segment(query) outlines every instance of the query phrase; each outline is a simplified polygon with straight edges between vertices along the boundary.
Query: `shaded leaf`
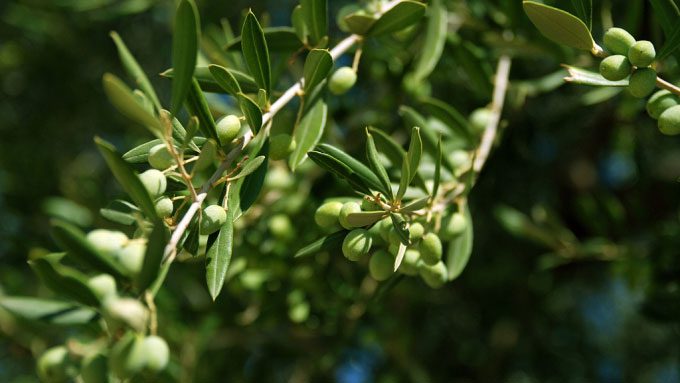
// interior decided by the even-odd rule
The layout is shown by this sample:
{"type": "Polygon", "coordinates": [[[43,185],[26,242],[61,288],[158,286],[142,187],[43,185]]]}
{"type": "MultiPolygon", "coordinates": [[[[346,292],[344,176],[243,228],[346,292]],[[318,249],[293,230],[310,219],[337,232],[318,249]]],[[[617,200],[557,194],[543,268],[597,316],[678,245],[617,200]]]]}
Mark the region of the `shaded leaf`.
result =
{"type": "Polygon", "coordinates": [[[462,138],[468,143],[470,143],[471,139],[469,124],[466,118],[452,106],[440,100],[432,98],[427,98],[422,100],[424,109],[448,126],[454,134],[456,134],[462,138]]]}
{"type": "Polygon", "coordinates": [[[466,266],[472,253],[473,241],[473,225],[471,216],[469,211],[466,206],[465,213],[467,223],[465,231],[449,243],[447,254],[447,273],[449,281],[456,279],[462,272],[466,266]]]}
{"type": "Polygon", "coordinates": [[[316,254],[323,251],[337,251],[341,246],[344,239],[348,232],[347,230],[341,230],[323,237],[312,243],[297,251],[294,256],[295,258],[307,256],[316,254]]]}
{"type": "Polygon", "coordinates": [[[136,100],[130,88],[117,77],[107,72],[103,77],[103,86],[106,94],[112,104],[119,112],[135,122],[148,128],[154,135],[162,137],[162,133],[160,121],[154,116],[136,100]]]}
{"type": "MultiPolygon", "coordinates": [[[[292,27],[265,27],[263,31],[269,52],[286,53],[295,52],[304,46],[292,27]]],[[[225,48],[227,51],[234,50],[242,50],[242,37],[240,36],[228,42],[225,48]]]]}
{"type": "Polygon", "coordinates": [[[119,223],[125,225],[131,225],[137,221],[135,215],[140,211],[133,205],[120,200],[116,200],[112,202],[105,208],[100,209],[100,214],[105,218],[113,222],[119,223]]]}
{"type": "MultiPolygon", "coordinates": [[[[202,90],[206,92],[219,93],[225,93],[225,91],[215,80],[208,67],[195,67],[194,78],[197,79],[202,90]]],[[[258,86],[250,75],[233,69],[226,69],[237,81],[241,88],[241,92],[248,93],[257,92],[258,86]]],[[[174,70],[171,68],[160,74],[163,77],[170,78],[174,78],[174,70]]]]}
{"type": "Polygon", "coordinates": [[[61,265],[56,262],[43,258],[39,258],[28,261],[31,267],[45,285],[57,294],[70,298],[85,305],[92,306],[98,306],[100,302],[96,295],[88,286],[86,276],[77,270],[61,265]]]}
{"type": "Polygon", "coordinates": [[[269,152],[269,140],[267,140],[258,153],[258,156],[263,156],[265,160],[264,166],[260,166],[252,173],[244,178],[241,186],[239,195],[240,197],[240,208],[242,213],[246,212],[258,198],[264,183],[268,169],[267,163],[269,152]]]}
{"type": "Polygon", "coordinates": [[[376,222],[385,217],[388,213],[385,211],[361,211],[363,212],[352,213],[347,216],[347,221],[354,227],[361,227],[370,225],[376,222]]]}
{"type": "Polygon", "coordinates": [[[442,141],[440,135],[437,145],[437,149],[435,157],[435,171],[433,184],[432,191],[432,196],[436,197],[439,189],[441,177],[442,153],[442,141]]]}
{"type": "Polygon", "coordinates": [[[176,115],[187,96],[191,87],[193,74],[196,64],[200,34],[199,15],[193,0],[181,0],[178,6],[175,16],[172,52],[173,76],[171,106],[171,114],[176,115]]]}
{"type": "Polygon", "coordinates": [[[680,22],[676,22],[675,26],[672,32],[666,36],[666,41],[660,51],[656,56],[656,60],[662,60],[667,57],[671,54],[677,51],[678,47],[680,47],[680,22]]]}
{"type": "Polygon", "coordinates": [[[401,174],[398,190],[396,197],[396,200],[399,201],[401,200],[409,186],[409,181],[411,177],[411,174],[409,162],[407,156],[404,156],[401,161],[402,165],[401,174]]]}
{"type": "MultiPolygon", "coordinates": [[[[650,0],[655,17],[661,26],[667,41],[670,39],[680,22],[680,11],[674,0],[650,0]]],[[[680,52],[676,50],[673,54],[678,62],[680,62],[680,52]]]]}
{"type": "Polygon", "coordinates": [[[316,164],[329,171],[338,177],[347,181],[354,190],[361,192],[365,194],[370,194],[371,192],[365,181],[360,176],[341,161],[329,154],[318,151],[311,151],[307,153],[310,159],[312,159],[316,164]]]}
{"type": "Polygon", "coordinates": [[[310,36],[312,44],[316,44],[320,42],[323,37],[327,36],[328,24],[328,19],[327,0],[301,0],[300,3],[306,26],[310,36]]]}
{"type": "Polygon", "coordinates": [[[423,149],[422,141],[420,135],[420,129],[417,127],[413,127],[411,133],[411,138],[407,155],[409,166],[410,171],[409,175],[408,184],[412,181],[417,172],[418,167],[419,167],[423,149]]]}
{"type": "Polygon", "coordinates": [[[448,13],[446,7],[442,4],[442,0],[433,0],[430,4],[428,11],[428,16],[427,27],[425,33],[425,37],[420,54],[417,59],[413,73],[416,80],[419,81],[428,77],[438,63],[444,48],[446,42],[448,13]]]}
{"type": "Polygon", "coordinates": [[[327,117],[327,106],[323,100],[318,100],[312,108],[301,120],[299,125],[295,127],[293,134],[296,145],[289,158],[289,167],[294,171],[305,160],[308,151],[317,145],[323,134],[326,125],[327,117]]]}
{"type": "MultiPolygon", "coordinates": [[[[372,127],[368,127],[369,131],[373,134],[374,140],[377,148],[394,164],[401,162],[406,155],[406,151],[386,133],[379,129],[372,127]]],[[[417,186],[427,193],[428,191],[424,180],[417,171],[411,172],[417,186]]]]}
{"type": "Polygon", "coordinates": [[[624,87],[628,86],[628,79],[617,81],[611,81],[606,79],[599,73],[567,65],[563,65],[567,70],[570,76],[563,78],[567,82],[582,85],[605,87],[624,87]]]}
{"type": "Polygon", "coordinates": [[[523,1],[523,6],[524,10],[531,21],[541,33],[554,42],[574,48],[588,51],[592,50],[595,44],[588,28],[584,22],[577,17],[567,12],[554,7],[532,1],[523,1]]]}
{"type": "Polygon", "coordinates": [[[117,32],[113,31],[109,33],[110,35],[116,45],[120,59],[129,76],[132,77],[137,85],[151,101],[157,111],[161,109],[161,106],[158,98],[148,78],[117,32]]]}
{"type": "MultiPolygon", "coordinates": [[[[350,155],[338,148],[328,144],[319,144],[316,148],[316,150],[326,154],[334,158],[341,163],[360,178],[365,186],[376,190],[382,189],[380,181],[375,173],[368,167],[350,155]]],[[[370,191],[364,194],[371,194],[370,191]]]]}
{"type": "Polygon", "coordinates": [[[229,181],[234,181],[249,175],[258,169],[266,159],[265,156],[258,156],[251,159],[247,160],[239,172],[234,176],[229,178],[229,181]]]}
{"type": "Polygon", "coordinates": [[[228,209],[226,223],[220,229],[216,240],[208,250],[206,254],[206,280],[209,291],[213,301],[217,298],[224,284],[225,279],[230,263],[233,251],[234,219],[234,213],[232,209],[228,209]]]}
{"type": "Polygon", "coordinates": [[[390,217],[394,228],[398,235],[400,240],[403,245],[407,246],[411,245],[410,234],[407,223],[401,215],[390,212],[390,217]]]}
{"type": "Polygon", "coordinates": [[[77,325],[86,324],[92,321],[98,314],[92,309],[64,301],[43,299],[30,297],[4,296],[0,298],[0,306],[11,313],[24,319],[44,322],[56,325],[77,325]]]}
{"type": "Polygon", "coordinates": [[[241,47],[246,64],[256,83],[269,94],[271,93],[271,76],[269,52],[263,31],[254,14],[250,11],[246,16],[243,26],[241,35],[242,39],[241,47]]]}
{"type": "Polygon", "coordinates": [[[368,36],[378,36],[399,31],[419,21],[425,13],[426,5],[415,1],[405,0],[400,2],[382,15],[372,26],[368,32],[368,36]]]}
{"type": "Polygon", "coordinates": [[[587,26],[588,30],[592,30],[592,0],[571,0],[572,4],[574,7],[578,16],[584,23],[587,26]]]}
{"type": "Polygon", "coordinates": [[[241,92],[241,88],[238,82],[234,76],[229,71],[229,70],[221,66],[212,64],[207,67],[218,85],[223,89],[233,96],[237,96],[237,94],[241,92]]]}
{"type": "Polygon", "coordinates": [[[371,28],[375,23],[377,19],[375,16],[366,14],[362,12],[355,12],[344,17],[344,21],[348,28],[350,32],[356,34],[361,35],[365,35],[371,28]]]}
{"type": "Polygon", "coordinates": [[[198,127],[205,136],[213,139],[218,140],[215,122],[207,102],[198,82],[195,78],[192,78],[188,94],[186,100],[187,107],[190,113],[198,118],[199,122],[198,127]]]}
{"type": "Polygon", "coordinates": [[[148,238],[147,245],[141,270],[136,278],[136,284],[139,292],[145,291],[156,279],[160,271],[165,247],[170,237],[170,234],[166,226],[159,222],[153,228],[148,238]]]}
{"type": "Polygon", "coordinates": [[[239,93],[238,96],[239,107],[245,116],[248,123],[250,127],[254,134],[257,134],[261,128],[262,124],[262,112],[259,106],[250,98],[243,93],[239,93]]]}
{"type": "Polygon", "coordinates": [[[304,91],[309,92],[324,80],[328,75],[333,66],[333,60],[328,50],[322,49],[312,49],[309,53],[305,61],[303,73],[304,73],[304,91]]]}
{"type": "Polygon", "coordinates": [[[367,138],[366,145],[366,154],[370,167],[377,176],[382,187],[378,190],[387,195],[391,200],[394,197],[390,181],[384,166],[380,160],[373,138],[367,128],[366,133],[367,138]]]}

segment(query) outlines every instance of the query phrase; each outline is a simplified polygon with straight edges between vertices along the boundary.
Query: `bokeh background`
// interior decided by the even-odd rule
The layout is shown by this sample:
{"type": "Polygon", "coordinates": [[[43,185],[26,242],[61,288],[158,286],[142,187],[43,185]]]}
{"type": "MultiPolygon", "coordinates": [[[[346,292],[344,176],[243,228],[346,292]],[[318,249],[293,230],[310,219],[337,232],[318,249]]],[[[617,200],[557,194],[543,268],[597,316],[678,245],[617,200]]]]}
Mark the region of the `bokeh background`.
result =
{"type": "MultiPolygon", "coordinates": [[[[594,67],[590,57],[555,45],[539,35],[523,14],[520,0],[449,0],[449,36],[443,57],[429,81],[414,85],[404,81],[413,60],[408,38],[368,43],[353,93],[330,102],[333,119],[326,138],[355,152],[361,151],[360,129],[371,123],[403,139],[407,131],[396,110],[419,94],[431,94],[467,113],[489,102],[490,80],[497,57],[505,52],[514,59],[501,139],[470,198],[475,234],[473,256],[462,277],[439,290],[432,290],[418,280],[407,278],[379,299],[372,299],[365,265],[351,264],[335,253],[296,261],[291,253],[316,235],[311,215],[323,199],[349,190],[308,163],[311,178],[290,174],[283,163],[271,170],[262,202],[270,205],[246,219],[225,293],[213,304],[203,284],[202,262],[187,262],[174,267],[167,286],[158,297],[161,333],[171,344],[175,356],[168,377],[183,382],[555,382],[680,382],[680,227],[679,214],[680,138],[662,136],[644,110],[644,103],[622,92],[563,84],[560,62],[594,67]],[[295,223],[294,234],[276,235],[268,224],[273,214],[283,214],[295,223]]],[[[149,137],[109,106],[100,82],[104,72],[124,73],[108,31],[117,30],[147,72],[166,105],[169,99],[170,82],[156,75],[169,67],[174,2],[167,0],[3,0],[0,5],[0,294],[50,296],[25,263],[32,252],[57,249],[49,235],[49,217],[64,216],[85,228],[117,226],[103,220],[97,211],[122,194],[91,141],[98,134],[125,150],[149,137]]],[[[23,323],[0,309],[0,382],[34,382],[34,356],[49,346],[81,334],[73,329],[55,330],[23,323]]],[[[649,1],[595,0],[593,32],[597,40],[610,25],[622,26],[639,38],[660,44],[664,39],[649,1]]],[[[244,9],[250,7],[270,25],[288,25],[294,0],[198,0],[204,30],[217,27],[224,18],[236,31],[244,9]]],[[[667,79],[678,80],[678,61],[672,57],[660,68],[667,79]]],[[[332,37],[341,37],[333,16],[348,1],[330,0],[332,37]]],[[[562,0],[550,3],[571,11],[571,2],[562,0]]]]}

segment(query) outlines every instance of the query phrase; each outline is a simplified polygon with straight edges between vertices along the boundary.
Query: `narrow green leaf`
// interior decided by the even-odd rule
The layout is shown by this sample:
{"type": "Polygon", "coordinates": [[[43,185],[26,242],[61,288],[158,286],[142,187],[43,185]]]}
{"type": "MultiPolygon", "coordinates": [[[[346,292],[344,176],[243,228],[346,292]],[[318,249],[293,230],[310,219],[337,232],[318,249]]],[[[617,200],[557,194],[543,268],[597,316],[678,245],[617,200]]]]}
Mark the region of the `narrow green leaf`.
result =
{"type": "Polygon", "coordinates": [[[57,294],[73,299],[85,305],[92,306],[99,306],[99,300],[93,291],[88,287],[85,275],[76,270],[48,260],[44,258],[39,258],[28,261],[31,267],[45,285],[57,294]]]}
{"type": "Polygon", "coordinates": [[[289,166],[293,172],[306,158],[308,151],[317,145],[323,134],[326,125],[327,117],[327,107],[323,100],[318,100],[311,110],[304,116],[293,132],[293,136],[296,143],[296,146],[289,158],[289,166]]]}
{"type": "Polygon", "coordinates": [[[401,174],[398,190],[396,197],[396,200],[399,201],[402,199],[409,185],[409,181],[411,177],[410,164],[407,156],[404,156],[401,161],[402,165],[401,174]]]}
{"type": "MultiPolygon", "coordinates": [[[[289,53],[297,51],[303,47],[302,41],[301,41],[293,28],[289,27],[269,27],[263,28],[263,32],[269,52],[278,53],[289,53]]],[[[230,41],[224,49],[228,51],[235,50],[242,50],[242,38],[240,36],[230,41]]]]}
{"type": "Polygon", "coordinates": [[[400,2],[381,16],[372,26],[368,32],[368,36],[378,36],[399,31],[419,21],[425,13],[427,7],[423,3],[407,0],[405,0],[400,2]]]}
{"type": "Polygon", "coordinates": [[[356,12],[348,15],[343,19],[349,30],[352,33],[360,35],[365,35],[371,28],[377,20],[375,16],[366,14],[362,12],[356,12]]]}
{"type": "Polygon", "coordinates": [[[260,166],[252,173],[244,178],[240,190],[240,208],[242,213],[246,212],[258,198],[261,192],[268,169],[267,163],[269,152],[269,140],[266,140],[265,143],[259,151],[257,155],[265,157],[264,166],[260,166]]]}
{"type": "MultiPolygon", "coordinates": [[[[186,147],[191,145],[193,149],[198,148],[198,144],[195,142],[194,138],[200,127],[200,123],[198,117],[194,116],[190,116],[187,128],[185,132],[185,136],[182,142],[180,149],[181,152],[184,152],[186,147]]],[[[203,137],[201,141],[207,140],[203,137]]]]}
{"type": "Polygon", "coordinates": [[[207,102],[198,82],[195,78],[192,78],[187,97],[185,102],[190,113],[198,118],[199,122],[199,128],[206,137],[218,140],[216,129],[216,125],[207,102]]]}
{"type": "Polygon", "coordinates": [[[567,82],[582,85],[602,87],[628,87],[628,79],[617,81],[611,81],[604,78],[601,74],[587,70],[567,65],[563,65],[568,72],[569,76],[563,79],[567,82]]]}
{"type": "Polygon", "coordinates": [[[469,144],[471,141],[471,135],[468,120],[452,106],[440,100],[432,98],[427,98],[422,100],[422,102],[424,109],[447,125],[453,133],[461,137],[469,144]]]}
{"type": "Polygon", "coordinates": [[[428,18],[424,41],[415,65],[414,76],[417,81],[421,81],[429,76],[436,66],[440,59],[446,42],[448,12],[446,8],[442,3],[442,0],[433,0],[430,4],[428,11],[428,18]]]}
{"type": "Polygon", "coordinates": [[[133,205],[121,200],[114,200],[105,208],[100,209],[100,214],[105,218],[113,222],[119,223],[125,225],[132,225],[137,221],[136,216],[140,211],[133,205]]]}
{"type": "Polygon", "coordinates": [[[171,114],[176,115],[180,109],[189,92],[196,63],[199,43],[200,39],[200,25],[198,12],[195,4],[193,0],[181,0],[176,11],[172,50],[173,74],[171,109],[171,114]]]}
{"type": "Polygon", "coordinates": [[[394,198],[393,192],[391,188],[391,184],[385,168],[380,160],[373,138],[367,128],[366,131],[366,135],[367,139],[366,144],[366,154],[370,167],[377,176],[382,187],[380,191],[385,194],[391,199],[394,198]]]}
{"type": "Polygon", "coordinates": [[[295,33],[298,38],[302,43],[306,44],[307,42],[308,29],[305,22],[304,17],[304,13],[301,5],[297,5],[293,10],[291,17],[291,23],[293,27],[295,33]]]}
{"type": "Polygon", "coordinates": [[[397,253],[395,258],[394,267],[393,271],[396,272],[399,268],[404,258],[407,247],[403,242],[400,242],[399,245],[397,253]]]}
{"type": "Polygon", "coordinates": [[[218,146],[217,141],[213,139],[208,139],[205,143],[201,148],[201,151],[198,159],[196,160],[192,169],[192,172],[201,171],[209,167],[214,164],[218,146]]]}
{"type": "Polygon", "coordinates": [[[577,17],[563,10],[533,1],[528,1],[524,0],[523,7],[525,12],[531,21],[541,33],[554,42],[568,46],[577,49],[591,51],[595,45],[589,30],[585,23],[577,17]]]}
{"type": "Polygon", "coordinates": [[[419,210],[427,206],[429,202],[431,197],[430,196],[426,196],[412,201],[404,205],[399,211],[399,212],[404,213],[411,213],[415,211],[419,210]]]}
{"type": "Polygon", "coordinates": [[[423,149],[422,141],[420,135],[420,128],[416,127],[413,127],[411,133],[411,138],[407,155],[409,165],[410,173],[409,179],[407,184],[410,184],[416,174],[419,167],[423,149]]]}
{"type": "Polygon", "coordinates": [[[0,297],[0,306],[14,315],[21,318],[29,320],[45,322],[50,324],[67,326],[72,325],[80,325],[90,323],[98,314],[92,309],[88,308],[69,302],[57,300],[50,300],[31,297],[5,296],[0,297]]]}
{"type": "Polygon", "coordinates": [[[254,134],[258,133],[262,126],[262,112],[259,106],[250,98],[242,93],[238,93],[238,100],[240,108],[243,113],[244,114],[249,125],[254,134]]]}
{"type": "MultiPolygon", "coordinates": [[[[406,151],[386,133],[383,131],[374,127],[369,127],[369,130],[373,136],[377,148],[382,153],[394,164],[400,163],[406,155],[406,151]]],[[[427,193],[428,191],[424,180],[417,171],[415,173],[411,172],[417,186],[427,193]]]]}
{"type": "Polygon", "coordinates": [[[259,86],[267,91],[267,94],[271,94],[271,74],[269,53],[266,40],[262,29],[254,14],[250,11],[246,16],[243,26],[241,35],[242,39],[241,47],[246,64],[250,72],[259,86]]]}
{"type": "Polygon", "coordinates": [[[234,221],[233,210],[228,210],[226,223],[221,227],[216,240],[209,249],[206,254],[206,280],[211,297],[214,301],[219,294],[224,284],[225,278],[231,261],[233,249],[234,221]]]}
{"type": "Polygon", "coordinates": [[[359,227],[368,226],[376,222],[385,217],[388,213],[385,211],[361,211],[363,212],[352,213],[347,216],[347,221],[354,227],[359,227]]]}
{"type": "Polygon", "coordinates": [[[110,35],[116,45],[120,59],[129,76],[132,77],[137,85],[151,101],[157,112],[162,108],[156,93],[151,84],[148,78],[117,32],[113,31],[109,33],[110,35]]]}
{"type": "MultiPolygon", "coordinates": [[[[376,174],[368,167],[356,159],[340,149],[328,144],[320,144],[316,147],[316,151],[320,151],[331,156],[343,164],[354,173],[363,180],[363,182],[366,186],[376,190],[382,190],[381,183],[376,174]]],[[[371,194],[369,191],[364,194],[371,194]]]]}
{"type": "Polygon", "coordinates": [[[229,178],[229,182],[242,178],[251,174],[259,168],[266,159],[264,156],[257,156],[246,161],[242,168],[235,176],[229,178]]]}
{"type": "Polygon", "coordinates": [[[584,23],[587,26],[588,30],[592,30],[592,0],[571,0],[572,4],[575,9],[577,15],[584,23]]]}
{"type": "Polygon", "coordinates": [[[59,246],[63,249],[68,252],[68,256],[72,258],[81,265],[89,267],[99,271],[111,274],[117,277],[124,277],[123,269],[109,257],[98,252],[89,242],[82,231],[73,225],[62,221],[52,221],[52,225],[51,234],[59,246]]]}
{"type": "Polygon", "coordinates": [[[469,211],[466,206],[465,213],[467,224],[464,232],[449,243],[447,254],[448,281],[456,279],[462,272],[466,266],[472,253],[473,241],[473,225],[471,216],[469,211]]]}
{"type": "Polygon", "coordinates": [[[119,112],[128,118],[143,126],[147,127],[154,135],[162,137],[161,122],[139,103],[134,96],[132,90],[121,80],[113,74],[107,73],[103,77],[103,86],[106,94],[110,101],[119,112]]]}
{"type": "Polygon", "coordinates": [[[237,97],[237,94],[241,92],[241,88],[238,82],[234,76],[229,72],[229,70],[221,66],[212,64],[208,66],[208,68],[213,77],[219,86],[233,96],[237,97]]]}
{"type": "Polygon", "coordinates": [[[323,251],[337,251],[341,246],[344,239],[348,232],[347,230],[341,230],[321,238],[299,250],[295,253],[294,258],[297,258],[316,254],[323,251]]]}
{"type": "Polygon", "coordinates": [[[433,185],[432,190],[432,196],[436,198],[439,189],[441,177],[442,153],[442,140],[440,135],[437,145],[437,149],[435,159],[435,169],[433,185]]]}
{"type": "MultiPolygon", "coordinates": [[[[676,29],[678,24],[680,24],[680,11],[674,0],[650,0],[655,17],[661,26],[667,41],[670,39],[676,29]]],[[[678,62],[680,62],[680,51],[675,50],[673,54],[678,62]]]]}
{"type": "Polygon", "coordinates": [[[390,212],[390,217],[394,228],[398,235],[400,240],[403,245],[407,246],[411,245],[410,234],[407,223],[401,215],[390,212]]]}
{"type": "Polygon", "coordinates": [[[161,268],[161,262],[164,254],[164,250],[170,236],[170,234],[166,226],[159,222],[154,227],[149,236],[141,271],[136,278],[136,283],[138,291],[143,292],[156,280],[161,268]]]}
{"type": "MultiPolygon", "coordinates": [[[[225,93],[225,90],[217,82],[211,73],[208,67],[201,67],[195,67],[194,77],[198,80],[200,86],[203,91],[213,93],[225,93]]],[[[259,88],[254,79],[248,74],[232,69],[226,69],[237,81],[243,93],[256,93],[259,88]]],[[[174,78],[174,70],[171,68],[161,73],[160,76],[167,78],[174,78]]]]}
{"type": "Polygon", "coordinates": [[[333,60],[328,50],[324,49],[312,49],[309,53],[305,61],[303,73],[304,73],[304,91],[309,92],[312,90],[326,78],[330,72],[333,66],[333,60]]]}
{"type": "Polygon", "coordinates": [[[656,57],[657,61],[663,60],[671,54],[677,51],[678,47],[680,47],[680,22],[677,22],[672,32],[666,36],[666,41],[662,48],[656,57]]]}
{"type": "Polygon", "coordinates": [[[355,190],[365,194],[370,194],[371,192],[364,179],[337,158],[324,152],[316,151],[311,151],[307,153],[310,159],[312,159],[316,164],[329,171],[338,177],[347,181],[352,187],[355,190]]]}
{"type": "MultiPolygon", "coordinates": [[[[154,139],[144,143],[135,147],[122,155],[122,159],[129,163],[144,163],[148,161],[148,156],[150,149],[154,146],[164,143],[163,139],[154,139]]],[[[192,143],[199,146],[203,144],[207,139],[203,137],[192,137],[192,143]]],[[[186,137],[190,137],[189,136],[188,132],[186,137]]]]}
{"type": "Polygon", "coordinates": [[[135,172],[127,162],[122,159],[111,144],[98,137],[95,137],[95,142],[114,176],[124,190],[148,218],[156,217],[155,206],[151,198],[135,172]]]}
{"type": "Polygon", "coordinates": [[[327,0],[301,0],[300,3],[302,9],[304,20],[310,35],[312,44],[318,44],[328,33],[328,19],[327,0]]]}

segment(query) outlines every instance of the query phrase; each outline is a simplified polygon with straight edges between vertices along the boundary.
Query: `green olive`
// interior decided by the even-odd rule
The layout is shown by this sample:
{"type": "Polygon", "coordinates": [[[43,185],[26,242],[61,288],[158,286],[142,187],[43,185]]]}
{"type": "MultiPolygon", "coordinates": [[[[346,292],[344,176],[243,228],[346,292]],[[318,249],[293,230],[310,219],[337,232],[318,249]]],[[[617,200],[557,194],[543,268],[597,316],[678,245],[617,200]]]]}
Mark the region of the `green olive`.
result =
{"type": "Polygon", "coordinates": [[[166,341],[158,336],[152,335],[143,339],[142,343],[142,347],[144,351],[146,362],[145,366],[147,370],[156,373],[165,369],[169,361],[170,351],[166,341]]]}
{"type": "Polygon", "coordinates": [[[356,261],[369,253],[372,245],[372,238],[368,231],[364,229],[354,229],[348,233],[343,241],[342,248],[343,253],[346,258],[352,261],[356,261]]]}
{"type": "Polygon", "coordinates": [[[665,110],[660,116],[658,122],[658,127],[660,131],[664,134],[669,135],[675,135],[680,134],[680,105],[676,105],[665,110]]]}
{"type": "Polygon", "coordinates": [[[296,143],[291,135],[284,133],[274,135],[270,138],[269,157],[273,160],[281,160],[287,158],[294,150],[296,146],[296,143]]]}
{"type": "Polygon", "coordinates": [[[317,225],[324,229],[330,229],[336,227],[338,222],[338,218],[344,203],[336,201],[332,201],[323,204],[315,211],[314,219],[317,225]]]}
{"type": "Polygon", "coordinates": [[[295,235],[295,231],[289,217],[284,214],[277,214],[269,218],[267,224],[271,232],[277,239],[286,240],[293,238],[295,235]]]}
{"type": "Polygon", "coordinates": [[[42,354],[38,359],[37,364],[37,372],[42,381],[49,383],[57,383],[69,381],[68,371],[68,351],[66,347],[62,346],[58,346],[49,349],[42,354]]]}
{"type": "Polygon", "coordinates": [[[621,28],[610,28],[605,34],[603,39],[605,48],[610,52],[614,54],[621,55],[627,55],[630,48],[635,44],[636,40],[630,33],[625,30],[621,28]]]}
{"type": "Polygon", "coordinates": [[[377,281],[383,281],[389,278],[393,274],[394,270],[394,258],[391,254],[384,250],[379,250],[371,255],[369,262],[369,270],[371,277],[377,281]]]}
{"type": "Polygon", "coordinates": [[[119,379],[128,379],[140,373],[145,367],[147,360],[146,350],[143,346],[143,336],[128,332],[114,344],[110,351],[108,363],[109,368],[119,379]]]}
{"type": "Polygon", "coordinates": [[[205,235],[209,235],[219,230],[226,223],[227,219],[227,215],[225,210],[222,206],[218,205],[210,205],[205,208],[202,215],[201,219],[200,228],[200,234],[205,235]]]}
{"type": "Polygon", "coordinates": [[[660,90],[653,94],[649,99],[647,103],[646,109],[651,118],[659,119],[660,115],[667,109],[680,104],[680,98],[667,90],[660,90]]]}
{"type": "Polygon", "coordinates": [[[383,209],[373,201],[372,201],[365,198],[361,200],[361,209],[364,211],[378,211],[383,209]]]}
{"type": "Polygon", "coordinates": [[[217,135],[221,145],[225,145],[229,143],[235,139],[238,135],[240,131],[241,127],[241,123],[239,118],[235,115],[227,115],[219,120],[216,124],[216,129],[217,135]]]}
{"type": "Polygon", "coordinates": [[[91,245],[99,252],[105,255],[113,257],[117,255],[118,253],[129,240],[125,234],[119,231],[113,231],[102,229],[95,229],[87,234],[86,238],[91,245]]]}
{"type": "Polygon", "coordinates": [[[328,87],[331,92],[336,95],[340,95],[345,93],[351,89],[354,85],[357,79],[356,72],[350,67],[345,66],[338,69],[332,74],[330,78],[328,87]]]}
{"type": "Polygon", "coordinates": [[[176,164],[172,155],[168,150],[166,144],[159,144],[152,147],[149,152],[148,159],[149,164],[154,168],[159,170],[163,170],[168,168],[176,164]]]}
{"type": "Polygon", "coordinates": [[[141,271],[146,250],[146,243],[140,240],[132,240],[119,252],[118,258],[120,263],[127,272],[131,275],[137,275],[141,271]]]}
{"type": "Polygon", "coordinates": [[[166,218],[170,216],[173,212],[174,207],[172,199],[168,198],[169,197],[165,197],[160,199],[155,202],[155,210],[157,214],[160,218],[166,218]]]}
{"type": "Polygon", "coordinates": [[[447,269],[443,262],[440,261],[433,265],[428,265],[422,261],[418,265],[418,272],[427,285],[433,288],[439,288],[443,286],[447,279],[447,269]]]}
{"type": "Polygon", "coordinates": [[[81,361],[80,376],[83,382],[84,383],[109,383],[108,370],[108,361],[106,356],[101,353],[96,353],[87,356],[81,361]]]}
{"type": "Polygon", "coordinates": [[[149,169],[139,175],[140,180],[152,198],[156,198],[160,196],[165,192],[167,185],[167,181],[165,175],[160,171],[156,169],[149,169]]]}
{"type": "Polygon", "coordinates": [[[148,312],[146,308],[142,303],[135,299],[129,298],[124,298],[110,297],[104,301],[102,306],[103,312],[106,318],[115,324],[124,324],[135,330],[140,331],[145,328],[148,316],[148,312]]]}
{"type": "Polygon", "coordinates": [[[458,212],[445,216],[442,221],[440,230],[438,234],[442,240],[447,241],[451,240],[463,233],[467,226],[467,220],[464,214],[459,212],[458,212]]]}
{"type": "Polygon", "coordinates": [[[600,73],[605,79],[613,81],[623,80],[630,74],[632,67],[627,57],[620,55],[614,55],[607,57],[602,60],[599,67],[600,73]]]}
{"type": "Polygon", "coordinates": [[[632,46],[631,46],[628,52],[628,58],[631,64],[639,68],[649,67],[655,59],[656,53],[654,46],[650,41],[642,40],[637,42],[632,46]]]}
{"type": "Polygon", "coordinates": [[[425,230],[424,226],[420,223],[419,222],[415,222],[410,224],[409,229],[410,237],[412,241],[417,241],[421,239],[423,237],[425,230]]]}
{"type": "Polygon", "coordinates": [[[349,214],[361,212],[361,208],[359,204],[355,202],[345,202],[342,207],[339,214],[339,222],[343,228],[347,229],[351,229],[355,227],[348,222],[348,218],[349,214]]]}
{"type": "Polygon", "coordinates": [[[484,131],[493,114],[488,108],[481,108],[474,110],[471,114],[469,118],[470,124],[476,131],[484,131]]]}
{"type": "Polygon", "coordinates": [[[656,87],[656,82],[657,76],[655,70],[651,68],[636,69],[630,77],[628,89],[631,94],[632,95],[637,98],[643,98],[651,94],[656,87]]]}
{"type": "Polygon", "coordinates": [[[101,301],[107,298],[116,296],[117,292],[116,281],[111,275],[107,274],[100,274],[95,276],[88,279],[87,285],[95,294],[101,301]]]}
{"type": "Polygon", "coordinates": [[[440,238],[436,234],[432,233],[426,233],[423,237],[419,247],[421,258],[425,263],[429,265],[433,265],[440,261],[442,256],[442,244],[440,238]]]}
{"type": "Polygon", "coordinates": [[[404,257],[398,271],[403,274],[412,276],[418,274],[417,268],[418,262],[421,256],[420,252],[416,249],[408,248],[405,252],[404,257]]]}

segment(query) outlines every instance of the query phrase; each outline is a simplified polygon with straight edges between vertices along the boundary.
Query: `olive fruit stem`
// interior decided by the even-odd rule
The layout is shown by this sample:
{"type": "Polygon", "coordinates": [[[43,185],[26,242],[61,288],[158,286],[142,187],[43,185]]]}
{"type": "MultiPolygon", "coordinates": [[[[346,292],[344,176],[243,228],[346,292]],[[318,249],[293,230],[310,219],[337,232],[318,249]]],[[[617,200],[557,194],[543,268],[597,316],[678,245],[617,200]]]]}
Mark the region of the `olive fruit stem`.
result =
{"type": "Polygon", "coordinates": [[[657,76],[656,83],[657,87],[670,91],[670,92],[680,96],[680,87],[676,86],[669,82],[657,76]]]}

